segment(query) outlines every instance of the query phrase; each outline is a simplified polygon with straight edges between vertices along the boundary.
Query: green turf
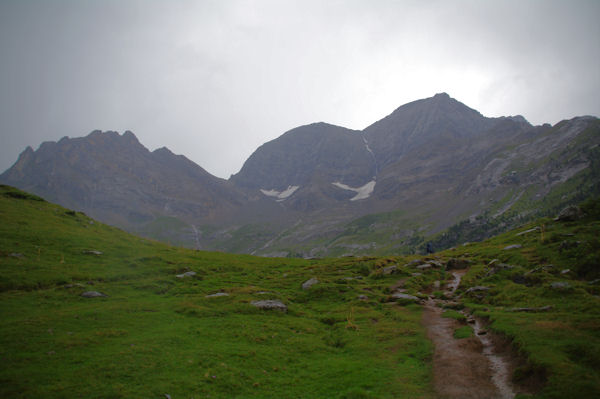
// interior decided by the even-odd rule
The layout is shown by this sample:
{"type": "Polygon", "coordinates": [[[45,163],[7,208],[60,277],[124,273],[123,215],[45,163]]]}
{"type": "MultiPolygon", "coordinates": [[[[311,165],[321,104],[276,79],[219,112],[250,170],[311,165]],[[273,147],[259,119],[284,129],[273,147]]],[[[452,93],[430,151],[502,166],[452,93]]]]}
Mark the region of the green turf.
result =
{"type": "MultiPolygon", "coordinates": [[[[5,185],[0,188],[0,397],[15,398],[166,398],[274,398],[432,398],[432,347],[421,324],[421,305],[391,302],[391,287],[401,281],[406,293],[424,298],[451,277],[449,273],[438,267],[422,270],[406,263],[418,257],[368,257],[313,260],[266,258],[182,249],[134,236],[5,185]],[[288,306],[288,312],[258,310],[250,302],[263,299],[279,300],[288,306]],[[83,298],[80,293],[93,290],[109,295],[102,298],[83,298]],[[321,282],[304,291],[301,284],[313,276],[321,282]],[[397,265],[396,274],[384,274],[384,267],[397,265]],[[198,273],[194,277],[179,278],[175,275],[190,271],[198,273]],[[221,291],[229,296],[206,297],[221,291]]],[[[600,203],[592,200],[583,206],[588,216],[574,223],[543,219],[482,243],[467,244],[426,258],[444,263],[451,258],[466,258],[471,265],[458,291],[460,305],[489,320],[488,329],[507,335],[526,361],[513,374],[516,381],[535,379],[542,384],[534,398],[600,398],[600,284],[592,282],[600,277],[600,203]],[[471,293],[466,290],[474,285],[486,285],[489,291],[471,293]],[[513,308],[543,309],[536,312],[522,312],[513,308]],[[516,243],[522,248],[502,249],[516,243]],[[565,281],[569,286],[552,286],[565,281]]],[[[463,314],[447,309],[443,316],[464,320],[463,314]]],[[[457,330],[457,339],[466,334],[467,327],[457,330]]]]}
{"type": "Polygon", "coordinates": [[[164,398],[167,393],[173,398],[208,397],[312,398],[363,397],[386,398],[431,398],[431,347],[420,324],[421,308],[416,305],[402,306],[386,302],[388,286],[396,277],[367,277],[392,260],[336,259],[317,261],[266,258],[194,251],[139,238],[5,186],[0,189],[0,312],[2,319],[0,326],[0,396],[15,398],[164,398]],[[288,312],[258,310],[249,302],[262,299],[277,299],[288,305],[288,312]],[[107,294],[105,298],[84,298],[79,295],[89,289],[107,294]],[[321,282],[306,291],[300,285],[312,276],[321,282]],[[194,270],[197,276],[180,279],[175,275],[194,270]],[[205,296],[221,291],[230,296],[209,298],[205,296]],[[101,251],[100,256],[85,251],[101,251]]]}

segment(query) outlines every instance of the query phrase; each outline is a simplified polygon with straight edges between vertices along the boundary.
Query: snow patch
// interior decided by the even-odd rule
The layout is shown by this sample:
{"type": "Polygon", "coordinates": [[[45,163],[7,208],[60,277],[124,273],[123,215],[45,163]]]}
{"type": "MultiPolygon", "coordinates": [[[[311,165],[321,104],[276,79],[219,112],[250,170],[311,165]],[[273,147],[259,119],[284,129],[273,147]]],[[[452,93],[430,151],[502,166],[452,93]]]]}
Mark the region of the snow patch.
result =
{"type": "Polygon", "coordinates": [[[278,191],[273,189],[269,190],[261,189],[259,190],[266,196],[273,197],[277,199],[278,203],[279,202],[283,201],[291,196],[299,187],[300,186],[288,186],[287,190],[282,191],[278,191]]]}
{"type": "Polygon", "coordinates": [[[375,179],[358,188],[354,188],[339,182],[333,182],[332,184],[337,187],[346,190],[355,192],[357,194],[349,201],[355,201],[364,199],[369,198],[374,190],[376,183],[375,179]]]}

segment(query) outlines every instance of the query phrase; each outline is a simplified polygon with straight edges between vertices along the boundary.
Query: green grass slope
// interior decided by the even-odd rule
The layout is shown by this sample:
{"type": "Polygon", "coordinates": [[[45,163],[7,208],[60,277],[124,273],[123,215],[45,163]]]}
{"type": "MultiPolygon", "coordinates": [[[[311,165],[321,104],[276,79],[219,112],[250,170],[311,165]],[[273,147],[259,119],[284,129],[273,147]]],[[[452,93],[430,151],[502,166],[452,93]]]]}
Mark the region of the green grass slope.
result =
{"type": "Polygon", "coordinates": [[[295,259],[274,259],[193,251],[139,238],[10,187],[1,186],[0,197],[0,396],[15,398],[165,398],[215,397],[308,398],[432,398],[430,361],[432,349],[420,325],[420,306],[386,303],[388,281],[372,271],[394,260],[344,259],[310,261],[295,259]],[[281,301],[289,307],[287,312],[257,309],[250,302],[269,299],[281,301]],[[321,281],[306,291],[301,288],[302,283],[313,276],[321,281]],[[81,293],[94,290],[108,296],[84,299],[81,293]],[[177,279],[176,274],[194,270],[195,276],[177,279]],[[229,296],[206,297],[219,291],[229,296]]]}
{"type": "Polygon", "coordinates": [[[440,253],[444,257],[465,258],[471,265],[459,289],[461,305],[489,320],[491,329],[508,337],[527,361],[513,373],[515,381],[525,381],[532,378],[544,386],[535,398],[596,398],[600,396],[600,200],[589,200],[580,207],[586,213],[582,219],[561,222],[547,217],[481,243],[473,243],[440,253]],[[487,286],[488,291],[466,292],[473,286],[487,286]]]}
{"type": "MultiPolygon", "coordinates": [[[[392,301],[392,290],[402,287],[407,295],[445,297],[442,286],[453,277],[445,264],[468,264],[468,270],[450,307],[466,309],[489,321],[488,328],[509,338],[523,359],[512,378],[533,388],[532,398],[600,398],[600,201],[590,201],[581,206],[586,216],[570,222],[543,219],[480,243],[472,243],[426,257],[346,258],[310,260],[254,257],[187,250],[136,237],[13,188],[0,185],[0,396],[15,398],[53,398],[72,397],[103,398],[174,398],[433,398],[431,361],[433,349],[421,324],[422,308],[416,303],[392,301]],[[260,300],[279,300],[287,306],[287,312],[257,309],[251,302],[260,300]],[[99,291],[107,297],[83,298],[82,292],[99,291]],[[315,277],[320,281],[305,291],[301,283],[315,277]],[[180,279],[176,275],[195,271],[197,275],[180,279]],[[485,286],[488,290],[468,291],[473,286],[485,286]],[[217,292],[229,295],[206,297],[217,292]]],[[[464,327],[456,331],[454,340],[469,337],[473,333],[464,327]]],[[[466,323],[463,314],[449,310],[445,315],[466,323]]]]}

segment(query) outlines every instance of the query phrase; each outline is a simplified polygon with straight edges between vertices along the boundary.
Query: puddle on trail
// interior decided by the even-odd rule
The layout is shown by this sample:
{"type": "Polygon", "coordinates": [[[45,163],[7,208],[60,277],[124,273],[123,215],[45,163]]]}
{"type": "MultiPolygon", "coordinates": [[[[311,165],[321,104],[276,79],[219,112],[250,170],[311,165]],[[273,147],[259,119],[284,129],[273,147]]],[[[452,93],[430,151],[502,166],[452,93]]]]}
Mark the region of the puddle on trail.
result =
{"type": "Polygon", "coordinates": [[[474,333],[483,345],[483,353],[489,361],[492,373],[491,375],[493,383],[497,388],[500,394],[499,398],[506,399],[511,399],[515,397],[516,393],[510,381],[509,363],[507,357],[496,353],[495,347],[490,336],[486,331],[481,322],[478,318],[474,318],[475,322],[473,326],[474,333]]]}

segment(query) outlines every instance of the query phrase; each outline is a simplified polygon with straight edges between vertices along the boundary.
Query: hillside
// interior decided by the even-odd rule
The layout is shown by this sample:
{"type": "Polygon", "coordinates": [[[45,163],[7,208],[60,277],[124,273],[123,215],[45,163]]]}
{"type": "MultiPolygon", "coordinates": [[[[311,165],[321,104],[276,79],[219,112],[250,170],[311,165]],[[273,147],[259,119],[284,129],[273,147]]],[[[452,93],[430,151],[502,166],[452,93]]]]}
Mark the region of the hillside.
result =
{"type": "Polygon", "coordinates": [[[518,361],[510,376],[516,392],[522,392],[522,397],[547,398],[597,397],[600,393],[599,283],[600,225],[599,201],[589,201],[561,220],[542,219],[482,243],[465,245],[426,257],[346,258],[312,260],[268,258],[197,251],[174,247],[132,235],[13,188],[2,186],[0,190],[0,280],[1,347],[0,392],[3,397],[132,397],[178,398],[204,396],[221,397],[376,398],[430,398],[439,396],[436,371],[438,348],[427,339],[429,332],[421,320],[433,307],[452,324],[457,342],[478,342],[465,321],[474,318],[485,325],[486,334],[503,337],[512,343],[518,361]],[[446,284],[456,282],[456,276],[463,276],[455,293],[446,284]],[[107,296],[86,298],[83,292],[95,291],[107,296]],[[313,277],[319,281],[310,287],[302,286],[313,277]],[[276,307],[263,311],[254,305],[276,307]]]}

